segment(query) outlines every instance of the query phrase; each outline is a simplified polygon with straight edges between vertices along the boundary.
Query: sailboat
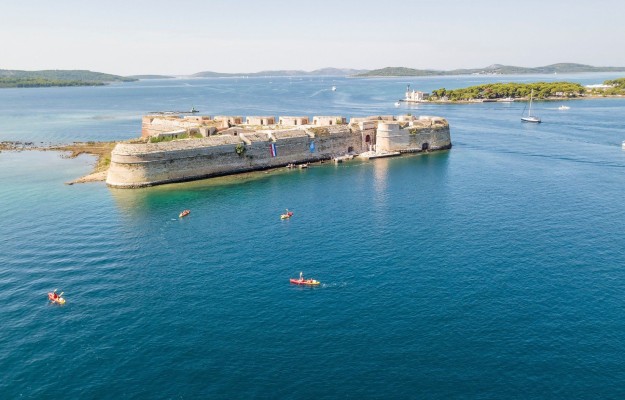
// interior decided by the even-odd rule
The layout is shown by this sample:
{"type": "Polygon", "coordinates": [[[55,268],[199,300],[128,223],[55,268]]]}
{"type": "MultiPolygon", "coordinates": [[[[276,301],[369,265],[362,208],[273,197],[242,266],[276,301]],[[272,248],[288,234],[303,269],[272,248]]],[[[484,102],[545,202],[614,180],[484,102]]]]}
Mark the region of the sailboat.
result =
{"type": "Polygon", "coordinates": [[[529,115],[521,117],[522,122],[527,122],[540,123],[541,119],[537,116],[533,116],[531,115],[531,111],[533,95],[533,89],[532,89],[530,94],[530,98],[528,114],[529,115]]]}

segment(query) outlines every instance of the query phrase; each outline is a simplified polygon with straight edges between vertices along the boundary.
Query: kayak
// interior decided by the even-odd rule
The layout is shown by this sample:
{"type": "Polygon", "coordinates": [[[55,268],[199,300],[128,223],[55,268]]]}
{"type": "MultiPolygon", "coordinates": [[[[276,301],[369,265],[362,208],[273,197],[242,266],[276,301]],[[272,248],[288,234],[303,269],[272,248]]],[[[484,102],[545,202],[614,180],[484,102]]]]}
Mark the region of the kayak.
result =
{"type": "Polygon", "coordinates": [[[186,210],[182,211],[179,215],[179,218],[181,218],[186,216],[190,214],[190,210],[186,210]]]}
{"type": "Polygon", "coordinates": [[[314,279],[298,279],[290,278],[290,283],[300,285],[315,286],[320,284],[320,282],[314,279]]]}
{"type": "Polygon", "coordinates": [[[293,214],[293,212],[289,212],[285,214],[281,214],[281,219],[286,219],[290,218],[293,214]]]}
{"type": "Polygon", "coordinates": [[[55,293],[51,292],[49,292],[48,295],[49,300],[58,304],[64,304],[66,300],[55,293]]]}

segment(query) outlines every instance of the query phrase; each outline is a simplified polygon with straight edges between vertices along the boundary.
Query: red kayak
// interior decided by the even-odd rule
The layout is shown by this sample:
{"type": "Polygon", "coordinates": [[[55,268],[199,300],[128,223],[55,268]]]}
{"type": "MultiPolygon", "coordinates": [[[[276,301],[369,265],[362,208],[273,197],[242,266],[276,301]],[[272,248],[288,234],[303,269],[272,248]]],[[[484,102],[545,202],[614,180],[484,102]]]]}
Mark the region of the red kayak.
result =
{"type": "Polygon", "coordinates": [[[65,299],[63,298],[55,292],[49,292],[48,295],[49,300],[58,304],[63,304],[65,303],[65,299]]]}
{"type": "Polygon", "coordinates": [[[300,279],[290,278],[290,283],[300,285],[314,286],[320,284],[320,282],[314,279],[300,279]]]}

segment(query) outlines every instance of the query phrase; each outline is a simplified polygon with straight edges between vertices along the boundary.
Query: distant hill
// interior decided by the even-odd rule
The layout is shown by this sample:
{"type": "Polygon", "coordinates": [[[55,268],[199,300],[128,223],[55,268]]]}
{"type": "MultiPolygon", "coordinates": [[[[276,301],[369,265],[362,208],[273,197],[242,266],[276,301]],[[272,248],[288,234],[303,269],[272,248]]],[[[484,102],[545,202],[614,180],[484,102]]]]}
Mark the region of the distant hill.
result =
{"type": "Polygon", "coordinates": [[[0,70],[0,77],[9,78],[35,78],[57,80],[101,82],[123,82],[134,81],[137,79],[115,75],[85,70],[48,70],[34,71],[12,70],[0,70]]]}
{"type": "Polygon", "coordinates": [[[17,87],[37,87],[60,86],[95,86],[102,85],[113,82],[124,82],[135,81],[137,79],[85,70],[48,70],[34,71],[12,70],[0,70],[0,88],[17,87]]]}
{"type": "Polygon", "coordinates": [[[200,72],[190,75],[193,77],[235,77],[239,76],[266,77],[273,76],[277,77],[300,76],[346,76],[355,75],[367,72],[367,70],[359,69],[321,68],[313,71],[294,70],[269,70],[257,72],[245,73],[224,73],[208,71],[200,72]]]}
{"type": "Polygon", "coordinates": [[[434,76],[457,75],[468,75],[472,74],[489,75],[544,74],[565,73],[600,72],[620,72],[625,71],[625,67],[596,67],[588,65],[571,63],[559,63],[546,66],[530,68],[495,64],[482,68],[446,70],[423,70],[400,67],[388,67],[381,69],[373,70],[354,75],[354,77],[391,77],[414,76],[434,76]]]}
{"type": "Polygon", "coordinates": [[[172,79],[176,77],[164,75],[130,75],[132,76],[127,76],[125,77],[131,79],[136,80],[140,80],[159,79],[172,79]]]}

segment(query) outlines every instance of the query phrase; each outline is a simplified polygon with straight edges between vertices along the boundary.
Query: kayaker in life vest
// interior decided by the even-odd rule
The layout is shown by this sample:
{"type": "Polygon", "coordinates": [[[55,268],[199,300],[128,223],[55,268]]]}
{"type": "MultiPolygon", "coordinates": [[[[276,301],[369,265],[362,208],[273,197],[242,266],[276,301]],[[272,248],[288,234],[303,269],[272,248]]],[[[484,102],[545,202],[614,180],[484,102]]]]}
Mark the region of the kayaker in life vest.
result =
{"type": "Polygon", "coordinates": [[[303,272],[300,272],[299,280],[302,281],[304,280],[303,276],[303,272]]]}
{"type": "Polygon", "coordinates": [[[53,293],[53,299],[56,300],[59,298],[59,295],[56,293],[58,289],[55,289],[53,293]]]}

